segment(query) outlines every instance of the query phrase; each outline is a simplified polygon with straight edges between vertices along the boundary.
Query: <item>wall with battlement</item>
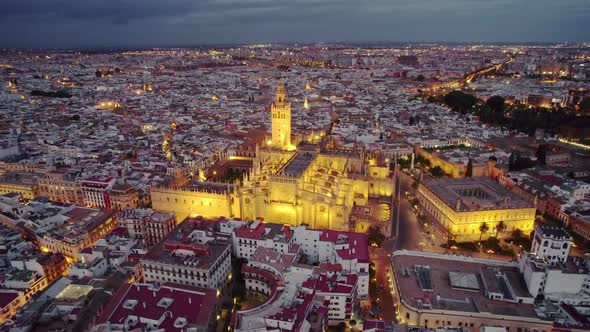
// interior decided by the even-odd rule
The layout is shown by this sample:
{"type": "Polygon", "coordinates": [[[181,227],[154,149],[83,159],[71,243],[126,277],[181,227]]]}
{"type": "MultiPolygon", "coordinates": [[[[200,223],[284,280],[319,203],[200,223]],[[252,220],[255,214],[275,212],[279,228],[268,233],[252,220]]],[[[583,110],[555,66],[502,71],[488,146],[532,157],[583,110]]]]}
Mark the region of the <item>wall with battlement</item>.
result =
{"type": "Polygon", "coordinates": [[[178,220],[182,220],[188,216],[195,216],[199,215],[209,217],[216,217],[223,216],[228,217],[239,216],[239,204],[233,203],[231,197],[225,193],[216,193],[201,191],[195,191],[178,189],[158,188],[152,188],[151,193],[151,199],[153,208],[157,210],[164,211],[175,212],[178,220]]]}

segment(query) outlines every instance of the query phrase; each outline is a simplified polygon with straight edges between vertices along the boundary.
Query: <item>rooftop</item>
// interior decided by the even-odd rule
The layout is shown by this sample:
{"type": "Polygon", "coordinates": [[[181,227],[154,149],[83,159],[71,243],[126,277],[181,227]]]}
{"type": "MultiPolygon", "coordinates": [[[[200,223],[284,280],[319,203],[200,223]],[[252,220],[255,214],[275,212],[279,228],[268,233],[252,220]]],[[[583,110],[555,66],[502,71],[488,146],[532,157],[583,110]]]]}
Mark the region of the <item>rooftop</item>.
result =
{"type": "Polygon", "coordinates": [[[535,312],[536,307],[531,304],[517,303],[517,297],[530,298],[529,292],[516,264],[510,263],[437,254],[428,254],[420,252],[399,252],[392,257],[393,268],[400,296],[405,302],[417,308],[426,309],[429,305],[434,310],[446,310],[473,313],[487,313],[495,315],[501,315],[542,319],[535,312]],[[418,267],[427,267],[431,289],[423,289],[419,278],[420,274],[416,272],[418,267]],[[505,300],[491,299],[486,296],[487,292],[502,293],[505,300]]]}
{"type": "Polygon", "coordinates": [[[320,241],[332,242],[336,244],[341,244],[348,243],[348,248],[337,250],[337,254],[343,259],[356,259],[360,262],[369,262],[368,239],[367,235],[361,233],[330,230],[322,230],[322,234],[320,236],[320,241]]]}
{"type": "Polygon", "coordinates": [[[314,159],[314,157],[306,154],[298,153],[284,166],[281,173],[284,175],[289,176],[298,177],[302,175],[312,162],[314,159]]]}
{"type": "Polygon", "coordinates": [[[525,208],[534,208],[533,204],[524,200],[514,193],[505,188],[488,177],[468,177],[464,178],[430,179],[422,183],[428,188],[439,198],[456,211],[470,211],[525,208]]]}
{"type": "Polygon", "coordinates": [[[235,229],[234,234],[238,237],[248,239],[253,239],[260,240],[265,239],[282,240],[287,241],[291,238],[292,234],[291,230],[289,226],[280,224],[272,223],[264,223],[261,221],[256,220],[246,225],[246,226],[235,229]]]}
{"type": "Polygon", "coordinates": [[[180,224],[161,241],[145,255],[143,259],[155,261],[168,264],[185,265],[189,264],[196,268],[203,269],[208,269],[227,248],[229,244],[228,238],[221,236],[217,237],[215,234],[217,229],[217,221],[199,218],[187,218],[180,224]]]}
{"type": "Polygon", "coordinates": [[[542,237],[546,238],[550,238],[559,240],[563,240],[572,241],[573,239],[567,230],[561,227],[554,227],[537,224],[535,228],[535,231],[539,233],[542,237]]]}
{"type": "Polygon", "coordinates": [[[130,327],[137,328],[145,327],[145,320],[159,321],[158,328],[168,331],[184,331],[189,326],[207,327],[215,306],[216,300],[215,291],[202,289],[188,286],[167,283],[161,286],[148,284],[127,284],[119,290],[105,309],[98,321],[100,323],[123,324],[128,323],[130,327]]]}
{"type": "Polygon", "coordinates": [[[57,294],[56,298],[61,299],[76,300],[86,296],[92,291],[94,287],[87,285],[68,284],[62,291],[57,294]]]}
{"type": "Polygon", "coordinates": [[[15,299],[19,296],[19,292],[14,290],[8,289],[0,289],[0,308],[4,308],[5,307],[15,299]]]}

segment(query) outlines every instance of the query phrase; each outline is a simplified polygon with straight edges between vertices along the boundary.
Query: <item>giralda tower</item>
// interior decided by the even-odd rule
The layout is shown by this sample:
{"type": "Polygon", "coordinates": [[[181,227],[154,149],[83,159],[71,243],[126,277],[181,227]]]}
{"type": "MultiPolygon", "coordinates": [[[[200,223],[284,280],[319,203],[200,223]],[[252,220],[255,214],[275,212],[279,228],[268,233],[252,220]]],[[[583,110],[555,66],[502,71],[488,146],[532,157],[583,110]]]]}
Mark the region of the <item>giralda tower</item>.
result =
{"type": "Polygon", "coordinates": [[[275,100],[271,106],[272,143],[272,146],[286,150],[291,147],[291,104],[286,102],[286,91],[282,80],[279,80],[279,84],[277,88],[275,100]]]}

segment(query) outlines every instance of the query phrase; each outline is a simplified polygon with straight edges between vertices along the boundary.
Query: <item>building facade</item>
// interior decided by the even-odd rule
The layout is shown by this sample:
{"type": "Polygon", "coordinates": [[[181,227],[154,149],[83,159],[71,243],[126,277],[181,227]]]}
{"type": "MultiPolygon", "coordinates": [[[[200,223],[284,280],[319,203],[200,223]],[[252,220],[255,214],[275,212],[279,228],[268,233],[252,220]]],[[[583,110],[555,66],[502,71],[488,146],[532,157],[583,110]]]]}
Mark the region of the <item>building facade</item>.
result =
{"type": "Polygon", "coordinates": [[[82,192],[80,185],[75,176],[76,175],[55,171],[46,173],[46,174],[38,179],[39,193],[41,195],[46,196],[52,201],[82,205],[84,204],[82,192]]]}
{"type": "Polygon", "coordinates": [[[164,238],[176,227],[177,223],[174,213],[166,213],[148,209],[135,209],[127,208],[119,213],[118,220],[119,226],[126,228],[128,233],[131,238],[140,240],[147,246],[153,246],[164,238]]]}
{"type": "Polygon", "coordinates": [[[55,253],[60,253],[67,257],[70,261],[76,261],[81,250],[92,245],[97,241],[109,233],[117,224],[115,215],[110,211],[95,209],[77,207],[63,214],[67,218],[67,222],[49,231],[37,234],[37,241],[42,250],[55,253]]]}
{"type": "Polygon", "coordinates": [[[485,239],[494,234],[496,225],[502,221],[506,227],[505,231],[511,232],[516,229],[522,230],[525,234],[533,230],[536,210],[533,204],[522,199],[512,192],[487,177],[477,178],[443,179],[438,180],[428,179],[422,182],[418,188],[416,196],[426,212],[456,237],[457,241],[471,241],[480,239],[485,239]],[[488,227],[488,232],[480,233],[480,226],[485,223],[488,227]]]}
{"type": "Polygon", "coordinates": [[[555,227],[551,227],[540,225],[536,225],[530,252],[534,254],[538,257],[545,260],[554,266],[557,263],[564,262],[567,260],[573,239],[569,234],[569,233],[561,228],[555,227]]]}
{"type": "Polygon", "coordinates": [[[80,183],[84,204],[88,207],[95,207],[102,208],[111,209],[112,207],[111,199],[109,193],[109,189],[113,186],[115,182],[115,178],[105,177],[100,177],[95,176],[82,180],[80,183]]]}
{"type": "Polygon", "coordinates": [[[112,209],[119,210],[119,211],[126,208],[137,208],[139,205],[139,195],[136,189],[132,185],[125,183],[115,183],[112,187],[109,193],[111,204],[112,209]]]}
{"type": "Polygon", "coordinates": [[[186,285],[221,290],[228,284],[231,267],[231,245],[228,237],[216,235],[217,223],[200,218],[190,219],[184,221],[162,241],[148,252],[140,261],[145,282],[171,282],[186,285]]]}

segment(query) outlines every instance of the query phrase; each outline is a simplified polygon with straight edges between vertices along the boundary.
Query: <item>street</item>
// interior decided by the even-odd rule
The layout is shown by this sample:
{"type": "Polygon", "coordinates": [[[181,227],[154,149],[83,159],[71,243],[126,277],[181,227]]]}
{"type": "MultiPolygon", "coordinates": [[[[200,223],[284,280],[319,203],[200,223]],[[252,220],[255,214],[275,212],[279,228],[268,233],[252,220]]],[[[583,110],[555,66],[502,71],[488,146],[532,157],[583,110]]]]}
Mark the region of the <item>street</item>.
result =
{"type": "Polygon", "coordinates": [[[396,321],[396,314],[389,279],[391,272],[391,253],[396,250],[406,249],[411,250],[418,250],[421,241],[419,235],[420,232],[416,215],[411,210],[410,204],[403,194],[407,191],[413,192],[412,183],[413,179],[405,174],[401,176],[397,175],[394,185],[394,190],[391,214],[391,228],[392,238],[383,242],[382,248],[371,248],[371,259],[375,264],[378,293],[372,299],[378,302],[380,314],[382,319],[390,321],[396,321]]]}

